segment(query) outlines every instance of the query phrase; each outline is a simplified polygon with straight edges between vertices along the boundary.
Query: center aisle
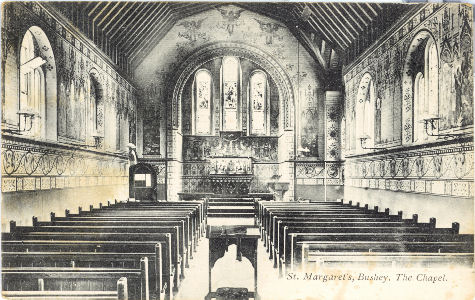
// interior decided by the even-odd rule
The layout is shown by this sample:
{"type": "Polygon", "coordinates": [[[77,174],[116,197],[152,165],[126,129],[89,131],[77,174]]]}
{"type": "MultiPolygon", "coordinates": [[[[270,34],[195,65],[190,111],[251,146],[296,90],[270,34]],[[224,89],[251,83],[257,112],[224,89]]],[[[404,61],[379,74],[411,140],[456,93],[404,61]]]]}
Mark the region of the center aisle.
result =
{"type": "MultiPolygon", "coordinates": [[[[193,253],[193,258],[190,262],[190,268],[186,270],[186,277],[181,283],[179,291],[175,296],[177,300],[202,300],[208,293],[209,244],[207,238],[202,238],[199,242],[196,253],[193,253]]],[[[231,245],[224,257],[217,261],[213,270],[220,271],[219,273],[213,272],[213,289],[216,290],[217,283],[226,279],[227,286],[236,286],[234,287],[242,286],[243,281],[239,271],[250,275],[245,278],[247,283],[253,287],[253,272],[249,262],[245,258],[240,262],[236,261],[234,256],[230,256],[235,254],[235,245],[231,245]],[[233,264],[231,268],[219,268],[218,265],[223,260],[229,262],[230,257],[233,264]],[[236,278],[236,284],[233,285],[233,278],[236,278]],[[246,269],[249,265],[250,269],[246,269]]],[[[261,300],[271,300],[276,298],[263,296],[267,295],[271,295],[276,293],[276,282],[278,281],[276,269],[274,269],[262,242],[259,239],[258,248],[258,290],[261,300]]],[[[208,225],[223,225],[223,220],[217,220],[208,221],[208,225]]],[[[238,222],[242,224],[246,222],[238,222]]]]}

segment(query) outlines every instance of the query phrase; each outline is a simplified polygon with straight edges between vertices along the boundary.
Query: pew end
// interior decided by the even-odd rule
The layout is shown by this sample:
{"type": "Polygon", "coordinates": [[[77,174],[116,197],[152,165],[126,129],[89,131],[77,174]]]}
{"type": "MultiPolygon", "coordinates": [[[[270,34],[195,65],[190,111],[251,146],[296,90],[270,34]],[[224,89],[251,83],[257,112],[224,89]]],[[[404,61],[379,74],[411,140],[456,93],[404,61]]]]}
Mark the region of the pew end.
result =
{"type": "Polygon", "coordinates": [[[430,223],[430,228],[435,229],[436,227],[436,218],[432,217],[431,219],[430,217],[429,225],[430,223]]]}
{"type": "Polygon", "coordinates": [[[117,282],[117,292],[118,300],[128,300],[128,295],[127,278],[125,277],[121,277],[117,282]]]}
{"type": "Polygon", "coordinates": [[[55,220],[55,213],[54,212],[50,212],[50,218],[51,222],[54,222],[55,220]]]}
{"type": "Polygon", "coordinates": [[[457,222],[453,222],[452,225],[452,229],[454,234],[459,234],[460,224],[457,222]]]}
{"type": "Polygon", "coordinates": [[[418,222],[418,214],[413,214],[412,218],[412,222],[415,224],[419,223],[418,222]]]}
{"type": "Polygon", "coordinates": [[[38,218],[34,216],[32,218],[32,225],[33,227],[37,227],[38,225],[38,218]]]}
{"type": "Polygon", "coordinates": [[[10,233],[11,233],[15,232],[16,228],[16,221],[11,220],[10,223],[10,233]]]}
{"type": "Polygon", "coordinates": [[[69,217],[70,215],[70,210],[69,209],[65,209],[65,217],[69,217]]]}
{"type": "Polygon", "coordinates": [[[140,260],[141,283],[141,298],[142,300],[146,299],[148,300],[149,298],[149,287],[148,258],[143,256],[140,260]]]}

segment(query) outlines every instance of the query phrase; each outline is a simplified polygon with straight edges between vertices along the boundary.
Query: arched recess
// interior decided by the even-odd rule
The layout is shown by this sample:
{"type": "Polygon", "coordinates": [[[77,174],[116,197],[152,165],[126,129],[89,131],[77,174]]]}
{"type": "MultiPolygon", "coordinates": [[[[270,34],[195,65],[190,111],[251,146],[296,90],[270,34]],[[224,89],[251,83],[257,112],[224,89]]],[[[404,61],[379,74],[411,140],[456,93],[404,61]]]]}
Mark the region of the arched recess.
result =
{"type": "MultiPolygon", "coordinates": [[[[34,48],[33,52],[35,57],[30,63],[35,63],[35,59],[38,61],[38,67],[35,71],[36,77],[39,81],[44,82],[41,87],[42,101],[38,114],[37,122],[41,122],[41,133],[39,133],[39,137],[49,140],[57,140],[57,81],[57,72],[55,59],[51,44],[45,32],[39,26],[31,26],[23,33],[17,53],[18,57],[18,68],[20,71],[20,76],[22,76],[22,68],[28,67],[28,63],[23,62],[21,58],[23,52],[22,47],[25,38],[31,38],[34,48]]],[[[19,86],[21,96],[23,87],[19,86]]],[[[19,110],[23,109],[18,102],[19,110]]]]}
{"type": "Polygon", "coordinates": [[[181,101],[184,88],[190,76],[205,63],[219,57],[232,56],[247,59],[253,62],[268,73],[268,74],[276,84],[278,92],[281,110],[284,114],[280,114],[279,126],[279,130],[292,129],[292,118],[291,113],[293,112],[294,98],[292,86],[289,77],[282,66],[269,54],[253,46],[241,43],[227,42],[206,45],[196,51],[183,62],[178,70],[177,75],[174,80],[175,84],[169,92],[172,97],[172,114],[168,121],[171,126],[176,129],[181,129],[181,101]]]}
{"type": "MultiPolygon", "coordinates": [[[[414,140],[414,129],[416,125],[414,116],[415,112],[414,102],[415,98],[414,94],[416,83],[416,79],[421,79],[419,72],[428,73],[428,68],[425,66],[426,62],[426,56],[431,53],[425,50],[427,45],[432,45],[437,50],[436,53],[440,53],[434,37],[428,30],[420,30],[414,37],[408,48],[404,63],[402,77],[402,114],[401,118],[402,132],[402,144],[405,145],[412,144],[414,140]]],[[[424,95],[428,98],[428,82],[429,76],[424,74],[425,80],[424,95]]],[[[436,94],[438,98],[438,90],[436,93],[432,92],[431,95],[436,94]]],[[[438,58],[437,56],[437,70],[438,68],[438,58]]],[[[438,76],[436,80],[438,87],[438,76]]],[[[421,82],[420,80],[417,85],[421,82]]]]}
{"type": "Polygon", "coordinates": [[[375,111],[376,97],[373,77],[369,73],[365,73],[362,78],[359,85],[358,90],[355,107],[354,134],[355,143],[357,152],[363,150],[361,144],[360,138],[365,137],[367,138],[365,146],[368,147],[374,147],[375,135],[375,119],[376,115],[375,111]]]}
{"type": "Polygon", "coordinates": [[[87,127],[88,129],[88,137],[91,141],[95,137],[104,137],[105,127],[105,99],[104,90],[101,78],[98,71],[93,68],[89,73],[89,88],[88,119],[87,117],[88,123],[87,127]]]}

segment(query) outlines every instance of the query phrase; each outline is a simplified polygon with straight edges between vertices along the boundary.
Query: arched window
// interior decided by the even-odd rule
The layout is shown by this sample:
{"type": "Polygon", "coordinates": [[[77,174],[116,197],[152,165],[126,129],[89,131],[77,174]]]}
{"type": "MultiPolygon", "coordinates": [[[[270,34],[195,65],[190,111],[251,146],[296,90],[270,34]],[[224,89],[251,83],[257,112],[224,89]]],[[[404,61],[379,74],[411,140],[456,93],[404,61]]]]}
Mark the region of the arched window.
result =
{"type": "Polygon", "coordinates": [[[425,103],[426,105],[425,92],[425,79],[423,73],[419,72],[416,76],[414,86],[414,117],[415,121],[414,126],[414,141],[422,141],[425,137],[424,129],[424,125],[422,121],[424,117],[427,113],[425,103]]]}
{"type": "Polygon", "coordinates": [[[104,134],[104,106],[103,91],[102,86],[99,81],[98,75],[96,70],[92,70],[90,74],[89,97],[89,119],[90,137],[102,137],[104,134]]]}
{"type": "Polygon", "coordinates": [[[240,93],[241,85],[241,72],[239,59],[235,57],[224,57],[222,62],[221,73],[221,81],[222,85],[221,87],[223,103],[222,104],[222,131],[240,131],[240,115],[239,113],[241,101],[240,93]]]}
{"type": "Polygon", "coordinates": [[[375,109],[376,101],[374,83],[370,74],[365,74],[361,80],[358,92],[356,105],[355,106],[355,127],[353,132],[355,133],[356,150],[362,150],[362,146],[370,148],[370,147],[374,147],[375,133],[375,123],[376,113],[375,109]],[[361,139],[364,138],[363,145],[361,139]]]}
{"type": "Polygon", "coordinates": [[[414,76],[414,142],[422,142],[427,140],[431,137],[426,134],[424,126],[424,119],[438,117],[438,55],[436,46],[432,38],[429,38],[424,51],[424,68],[414,76]]]}
{"type": "Polygon", "coordinates": [[[248,103],[249,111],[249,133],[256,135],[264,135],[269,134],[269,112],[269,104],[268,85],[267,78],[266,74],[262,71],[258,70],[253,73],[250,78],[249,83],[249,105],[248,103]]]}
{"type": "Polygon", "coordinates": [[[204,69],[196,71],[193,87],[192,99],[193,125],[193,134],[198,135],[211,135],[212,131],[212,110],[212,90],[213,84],[211,75],[209,71],[204,69]]]}
{"type": "Polygon", "coordinates": [[[432,38],[430,39],[426,47],[425,60],[427,78],[426,79],[426,91],[427,99],[425,102],[428,107],[428,111],[429,115],[434,116],[438,116],[438,99],[439,95],[438,86],[438,57],[436,45],[432,38]]]}
{"type": "Polygon", "coordinates": [[[45,137],[45,119],[46,115],[45,98],[45,78],[42,66],[47,62],[39,54],[38,43],[29,29],[25,34],[21,44],[20,55],[20,88],[19,111],[19,130],[30,136],[41,137],[45,137]]]}
{"type": "Polygon", "coordinates": [[[364,103],[364,117],[363,121],[364,127],[364,136],[368,138],[366,142],[366,147],[373,147],[375,138],[375,123],[374,121],[376,117],[375,108],[375,94],[373,80],[370,80],[369,84],[368,89],[364,103]]]}

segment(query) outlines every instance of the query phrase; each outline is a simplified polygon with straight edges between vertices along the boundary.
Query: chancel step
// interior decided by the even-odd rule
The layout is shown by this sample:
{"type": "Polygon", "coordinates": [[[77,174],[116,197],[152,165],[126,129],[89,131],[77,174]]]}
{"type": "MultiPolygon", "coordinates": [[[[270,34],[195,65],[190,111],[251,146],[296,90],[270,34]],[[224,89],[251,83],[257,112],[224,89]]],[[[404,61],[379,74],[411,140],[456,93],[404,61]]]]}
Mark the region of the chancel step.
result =
{"type": "Polygon", "coordinates": [[[253,198],[245,197],[235,197],[224,196],[222,197],[210,198],[208,201],[207,216],[208,218],[212,217],[219,218],[254,218],[255,214],[255,204],[253,198]]]}

